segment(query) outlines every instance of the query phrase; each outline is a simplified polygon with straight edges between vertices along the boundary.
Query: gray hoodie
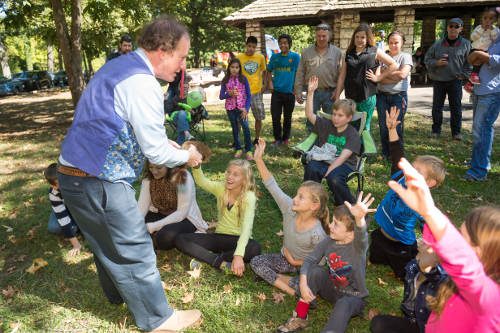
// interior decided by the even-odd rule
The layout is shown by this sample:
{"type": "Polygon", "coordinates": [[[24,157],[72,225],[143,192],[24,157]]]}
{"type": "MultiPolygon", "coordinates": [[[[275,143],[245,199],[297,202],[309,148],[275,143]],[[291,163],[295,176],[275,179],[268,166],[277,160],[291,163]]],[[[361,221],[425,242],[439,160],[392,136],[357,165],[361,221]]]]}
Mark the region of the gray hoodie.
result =
{"type": "Polygon", "coordinates": [[[472,67],[467,61],[467,57],[471,49],[471,44],[469,40],[459,36],[454,45],[450,46],[445,37],[438,40],[430,47],[425,56],[425,60],[424,61],[427,67],[430,78],[436,81],[451,81],[455,79],[459,76],[467,77],[470,75],[472,67]],[[436,66],[436,62],[446,54],[448,55],[448,66],[436,66]]]}

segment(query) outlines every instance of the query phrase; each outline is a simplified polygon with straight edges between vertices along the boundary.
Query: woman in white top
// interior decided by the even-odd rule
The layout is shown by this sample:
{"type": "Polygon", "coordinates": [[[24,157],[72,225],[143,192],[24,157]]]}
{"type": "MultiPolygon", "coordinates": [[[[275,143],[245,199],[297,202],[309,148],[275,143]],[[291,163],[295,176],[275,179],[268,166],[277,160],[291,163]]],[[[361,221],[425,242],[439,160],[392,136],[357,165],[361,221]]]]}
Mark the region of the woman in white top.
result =
{"type": "Polygon", "coordinates": [[[183,233],[206,232],[208,225],[203,219],[199,208],[196,201],[196,193],[194,181],[190,173],[184,168],[175,168],[171,169],[164,166],[151,164],[148,161],[145,168],[145,176],[142,181],[138,204],[140,210],[143,215],[147,224],[147,229],[152,235],[153,240],[157,249],[168,250],[175,247],[175,240],[177,235],[183,233]]]}

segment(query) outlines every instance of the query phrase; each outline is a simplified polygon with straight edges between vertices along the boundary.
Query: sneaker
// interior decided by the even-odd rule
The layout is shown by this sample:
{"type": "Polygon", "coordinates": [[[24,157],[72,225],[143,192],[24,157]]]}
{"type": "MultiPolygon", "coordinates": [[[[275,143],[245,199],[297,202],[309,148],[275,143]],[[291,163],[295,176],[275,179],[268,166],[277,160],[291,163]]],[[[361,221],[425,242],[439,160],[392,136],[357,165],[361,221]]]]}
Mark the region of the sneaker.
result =
{"type": "Polygon", "coordinates": [[[469,80],[472,84],[476,85],[480,84],[480,79],[478,75],[478,73],[474,72],[470,75],[469,80]]]}
{"type": "Polygon", "coordinates": [[[283,139],[282,144],[288,146],[289,144],[289,140],[287,139],[285,140],[284,141],[283,139]]]}
{"type": "Polygon", "coordinates": [[[467,173],[461,178],[466,181],[477,182],[482,182],[487,181],[487,177],[486,176],[482,178],[477,178],[468,173],[467,173]]]}
{"type": "Polygon", "coordinates": [[[452,136],[452,138],[453,140],[458,141],[462,141],[463,137],[462,137],[461,133],[459,133],[452,136]]]}
{"type": "Polygon", "coordinates": [[[245,157],[247,161],[251,161],[254,160],[252,153],[249,151],[247,151],[245,155],[245,157]]]}
{"type": "Polygon", "coordinates": [[[196,309],[191,310],[185,310],[181,311],[175,310],[173,314],[164,322],[158,327],[150,332],[178,332],[191,326],[195,324],[200,320],[201,316],[201,312],[196,309]]]}
{"type": "Polygon", "coordinates": [[[469,81],[467,81],[467,83],[463,86],[465,87],[463,87],[466,92],[470,94],[473,94],[474,90],[474,88],[473,84],[469,81]]]}
{"type": "Polygon", "coordinates": [[[239,149],[235,151],[234,158],[241,158],[241,157],[243,153],[241,149],[239,149]]]}
{"type": "Polygon", "coordinates": [[[278,327],[277,332],[284,333],[293,332],[297,332],[307,327],[308,325],[307,319],[308,318],[304,319],[297,317],[295,310],[292,317],[284,324],[278,327]]]}
{"type": "Polygon", "coordinates": [[[192,271],[196,269],[202,268],[201,267],[201,263],[195,259],[192,259],[190,262],[189,266],[192,271]]]}

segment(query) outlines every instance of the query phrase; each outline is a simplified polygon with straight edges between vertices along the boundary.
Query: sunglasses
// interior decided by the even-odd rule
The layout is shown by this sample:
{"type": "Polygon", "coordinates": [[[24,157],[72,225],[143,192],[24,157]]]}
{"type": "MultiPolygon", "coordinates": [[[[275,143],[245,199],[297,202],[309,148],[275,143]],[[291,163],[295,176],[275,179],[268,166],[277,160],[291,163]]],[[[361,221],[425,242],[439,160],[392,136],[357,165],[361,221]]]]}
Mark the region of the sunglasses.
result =
{"type": "Polygon", "coordinates": [[[460,25],[456,25],[450,24],[452,25],[448,25],[448,28],[457,29],[461,28],[460,27],[460,25]]]}

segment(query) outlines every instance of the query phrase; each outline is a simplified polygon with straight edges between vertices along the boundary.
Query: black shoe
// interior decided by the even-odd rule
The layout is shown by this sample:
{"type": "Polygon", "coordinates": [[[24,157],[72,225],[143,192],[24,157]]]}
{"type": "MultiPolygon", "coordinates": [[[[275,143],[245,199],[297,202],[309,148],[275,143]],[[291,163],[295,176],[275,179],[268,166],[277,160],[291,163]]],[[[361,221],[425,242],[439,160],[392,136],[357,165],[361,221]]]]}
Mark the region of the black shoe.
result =
{"type": "Polygon", "coordinates": [[[256,145],[258,145],[258,142],[259,138],[255,138],[253,142],[254,147],[256,145]]]}

